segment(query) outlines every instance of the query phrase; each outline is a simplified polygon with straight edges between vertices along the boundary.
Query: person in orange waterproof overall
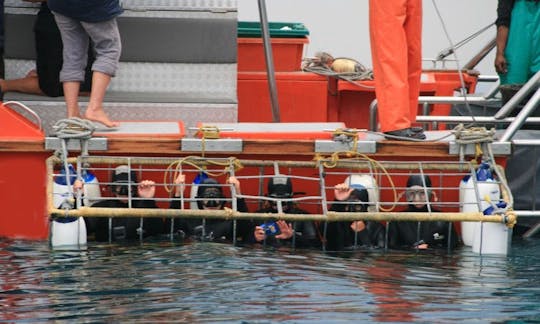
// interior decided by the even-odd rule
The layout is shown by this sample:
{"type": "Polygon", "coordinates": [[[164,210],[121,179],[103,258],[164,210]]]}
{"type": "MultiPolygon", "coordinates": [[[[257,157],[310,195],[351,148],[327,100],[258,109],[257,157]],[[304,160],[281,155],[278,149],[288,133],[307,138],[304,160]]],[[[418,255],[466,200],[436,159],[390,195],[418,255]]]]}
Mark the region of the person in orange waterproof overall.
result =
{"type": "Polygon", "coordinates": [[[405,140],[422,140],[426,138],[422,127],[411,127],[416,120],[422,65],[421,59],[422,15],[422,0],[369,0],[370,37],[372,57],[380,126],[386,137],[405,140]]]}

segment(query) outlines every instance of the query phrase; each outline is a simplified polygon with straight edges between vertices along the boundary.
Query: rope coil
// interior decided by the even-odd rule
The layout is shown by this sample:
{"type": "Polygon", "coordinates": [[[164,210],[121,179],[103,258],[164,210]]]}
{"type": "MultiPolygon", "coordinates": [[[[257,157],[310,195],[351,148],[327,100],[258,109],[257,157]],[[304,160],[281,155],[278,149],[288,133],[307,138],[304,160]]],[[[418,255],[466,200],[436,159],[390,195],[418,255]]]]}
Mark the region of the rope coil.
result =
{"type": "Polygon", "coordinates": [[[52,127],[55,131],[55,135],[59,138],[64,139],[87,139],[91,138],[93,134],[96,129],[96,127],[91,121],[75,117],[72,117],[67,119],[62,119],[56,122],[52,127]]]}

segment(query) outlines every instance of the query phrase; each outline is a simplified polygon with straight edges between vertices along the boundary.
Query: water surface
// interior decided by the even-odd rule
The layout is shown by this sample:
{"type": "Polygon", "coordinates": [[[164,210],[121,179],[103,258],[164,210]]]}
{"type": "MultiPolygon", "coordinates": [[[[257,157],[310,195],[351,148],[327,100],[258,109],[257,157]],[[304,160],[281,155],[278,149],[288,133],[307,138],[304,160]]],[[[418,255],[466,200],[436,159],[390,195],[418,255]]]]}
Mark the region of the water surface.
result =
{"type": "Polygon", "coordinates": [[[304,323],[317,321],[327,323],[350,321],[359,322],[475,322],[482,323],[512,321],[523,322],[540,321],[540,240],[514,242],[511,255],[506,257],[478,256],[465,247],[452,255],[432,252],[365,251],[335,255],[314,251],[274,251],[200,242],[185,244],[166,242],[125,245],[100,245],[91,243],[86,251],[53,251],[43,242],[0,240],[0,322],[187,322],[271,323],[275,322],[304,323]]]}

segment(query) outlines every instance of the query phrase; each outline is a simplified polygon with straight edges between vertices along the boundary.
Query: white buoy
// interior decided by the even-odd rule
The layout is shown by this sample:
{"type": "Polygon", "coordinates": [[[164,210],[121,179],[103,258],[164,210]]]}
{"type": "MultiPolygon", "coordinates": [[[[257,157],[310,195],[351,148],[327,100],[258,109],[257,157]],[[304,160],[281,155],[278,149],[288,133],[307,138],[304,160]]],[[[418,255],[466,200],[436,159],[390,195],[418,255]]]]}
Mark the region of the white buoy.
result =
{"type": "Polygon", "coordinates": [[[85,206],[90,206],[94,203],[101,200],[101,192],[99,182],[96,176],[92,173],[88,171],[83,174],[84,186],[84,193],[83,197],[84,197],[83,201],[85,206]]]}
{"type": "MultiPolygon", "coordinates": [[[[52,221],[50,234],[51,246],[56,249],[68,248],[68,249],[85,247],[87,243],[87,238],[86,225],[83,217],[70,217],[68,218],[59,218],[52,221]]],[[[74,208],[72,186],[76,178],[76,173],[72,165],[68,165],[68,176],[66,177],[64,168],[61,170],[61,174],[54,178],[53,187],[53,203],[56,208],[65,209],[69,209],[74,208]]],[[[84,189],[84,205],[89,206],[101,197],[100,193],[99,184],[96,177],[90,172],[83,173],[84,189]]]]}
{"type": "MultiPolygon", "coordinates": [[[[460,212],[476,212],[480,211],[477,196],[475,191],[473,179],[470,177],[462,180],[459,187],[460,207],[460,212]]],[[[499,184],[491,179],[487,181],[477,181],[478,192],[480,199],[480,207],[482,211],[490,207],[490,203],[486,200],[486,196],[491,201],[498,202],[500,198],[500,191],[499,184]]],[[[466,246],[472,246],[473,244],[476,231],[476,222],[461,222],[461,235],[463,242],[466,246]]]]}
{"type": "Polygon", "coordinates": [[[51,226],[51,244],[54,249],[78,249],[86,247],[87,241],[87,234],[85,220],[81,217],[69,217],[71,218],[53,220],[51,226]]]}
{"type": "Polygon", "coordinates": [[[474,230],[475,234],[472,248],[473,252],[481,254],[488,254],[507,255],[508,252],[510,232],[509,228],[505,224],[499,223],[491,223],[476,222],[474,230]]]}
{"type": "Polygon", "coordinates": [[[378,186],[376,180],[372,176],[365,174],[352,174],[345,179],[344,183],[349,186],[354,185],[361,185],[367,189],[368,193],[369,203],[368,208],[368,212],[377,212],[379,209],[379,202],[380,194],[378,186]]]}

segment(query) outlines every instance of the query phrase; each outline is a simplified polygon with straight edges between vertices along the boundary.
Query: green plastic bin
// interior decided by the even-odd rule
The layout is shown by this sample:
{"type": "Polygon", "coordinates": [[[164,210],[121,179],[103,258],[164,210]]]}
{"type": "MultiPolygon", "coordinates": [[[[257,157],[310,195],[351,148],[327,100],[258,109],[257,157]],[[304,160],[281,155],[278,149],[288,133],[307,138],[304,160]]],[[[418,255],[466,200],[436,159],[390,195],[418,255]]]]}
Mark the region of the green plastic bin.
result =
{"type": "MultiPolygon", "coordinates": [[[[305,37],[310,34],[304,24],[300,23],[276,22],[269,22],[269,27],[270,37],[295,38],[300,38],[305,37]]],[[[261,37],[261,26],[260,22],[244,22],[238,22],[238,37],[261,37]]]]}

